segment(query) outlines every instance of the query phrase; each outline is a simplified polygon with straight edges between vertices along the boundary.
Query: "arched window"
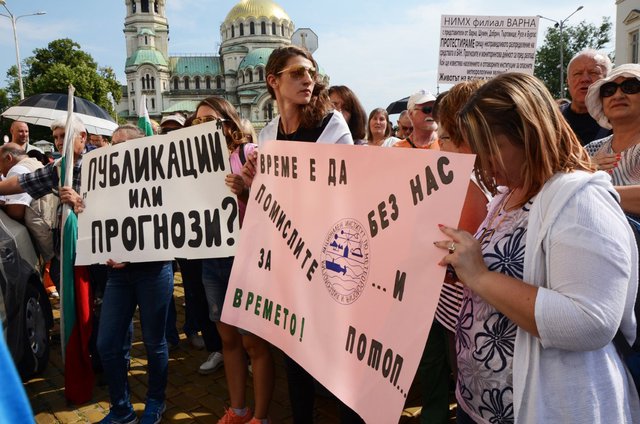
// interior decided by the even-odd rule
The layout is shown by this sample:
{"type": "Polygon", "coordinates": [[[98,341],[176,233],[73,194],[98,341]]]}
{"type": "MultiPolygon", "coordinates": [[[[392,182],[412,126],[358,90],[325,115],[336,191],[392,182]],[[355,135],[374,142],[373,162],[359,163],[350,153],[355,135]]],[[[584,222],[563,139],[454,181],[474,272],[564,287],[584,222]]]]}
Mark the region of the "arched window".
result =
{"type": "Polygon", "coordinates": [[[155,98],[151,98],[151,109],[154,110],[155,110],[155,98]]]}
{"type": "Polygon", "coordinates": [[[131,3],[131,7],[133,15],[134,14],[136,13],[136,8],[137,8],[136,4],[136,0],[132,0],[131,3]]]}
{"type": "Polygon", "coordinates": [[[265,104],[265,105],[263,109],[263,119],[269,121],[273,119],[273,103],[270,101],[265,104]]]}
{"type": "Polygon", "coordinates": [[[235,26],[232,25],[231,28],[231,37],[234,38],[235,36],[235,26]]]}
{"type": "Polygon", "coordinates": [[[285,36],[284,24],[281,24],[281,35],[284,36],[285,36]]]}
{"type": "Polygon", "coordinates": [[[136,108],[135,104],[135,100],[132,100],[132,109],[135,113],[136,108]]]}
{"type": "Polygon", "coordinates": [[[222,80],[220,76],[216,77],[216,87],[217,89],[221,89],[222,87],[222,80]]]}
{"type": "Polygon", "coordinates": [[[261,34],[265,35],[266,33],[266,24],[263,20],[263,22],[261,22],[261,34]]]}
{"type": "Polygon", "coordinates": [[[258,67],[258,79],[259,81],[263,81],[264,79],[264,69],[260,67],[259,69],[258,67]]]}
{"type": "Polygon", "coordinates": [[[145,45],[148,45],[148,37],[146,34],[144,37],[144,41],[145,45]]]}
{"type": "Polygon", "coordinates": [[[201,77],[197,76],[195,78],[195,89],[198,90],[200,89],[200,78],[201,77]]]}
{"type": "Polygon", "coordinates": [[[255,34],[255,26],[254,22],[250,22],[250,34],[253,35],[255,34]]]}
{"type": "Polygon", "coordinates": [[[144,13],[148,13],[149,11],[149,0],[141,0],[141,12],[144,13]]]}
{"type": "Polygon", "coordinates": [[[211,89],[211,79],[210,77],[206,77],[205,84],[206,82],[206,89],[209,90],[211,89]]]}
{"type": "Polygon", "coordinates": [[[151,89],[155,89],[155,77],[151,77],[151,89]]]}
{"type": "Polygon", "coordinates": [[[143,76],[141,79],[141,84],[143,91],[145,88],[145,79],[143,76]]]}
{"type": "Polygon", "coordinates": [[[274,21],[272,24],[272,35],[276,35],[276,24],[274,21]]]}
{"type": "Polygon", "coordinates": [[[173,82],[173,89],[175,90],[179,90],[179,79],[178,77],[174,77],[173,82]]]}
{"type": "Polygon", "coordinates": [[[157,15],[159,12],[158,5],[158,1],[154,1],[154,11],[157,15]]]}
{"type": "Polygon", "coordinates": [[[247,70],[248,79],[249,81],[247,82],[253,82],[253,74],[252,70],[247,70]]]}
{"type": "Polygon", "coordinates": [[[148,90],[151,86],[150,82],[150,78],[149,74],[146,74],[146,78],[145,76],[146,82],[146,87],[148,90]]]}
{"type": "Polygon", "coordinates": [[[244,36],[244,24],[242,23],[240,23],[239,30],[239,34],[240,36],[244,36]]]}
{"type": "Polygon", "coordinates": [[[190,77],[186,76],[184,78],[184,88],[185,90],[189,90],[189,78],[190,77]]]}
{"type": "Polygon", "coordinates": [[[244,84],[245,82],[245,74],[243,73],[241,73],[241,84],[244,84]]]}

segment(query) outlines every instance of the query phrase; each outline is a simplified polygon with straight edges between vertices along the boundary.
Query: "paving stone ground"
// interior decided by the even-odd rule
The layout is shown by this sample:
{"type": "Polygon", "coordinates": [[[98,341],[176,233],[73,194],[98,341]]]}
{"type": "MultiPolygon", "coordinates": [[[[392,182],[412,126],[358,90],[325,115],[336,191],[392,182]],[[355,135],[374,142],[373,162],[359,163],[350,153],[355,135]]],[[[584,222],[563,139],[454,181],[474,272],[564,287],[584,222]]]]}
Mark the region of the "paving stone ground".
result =
{"type": "MultiPolygon", "coordinates": [[[[216,423],[228,405],[227,388],[222,368],[212,375],[204,376],[198,374],[197,369],[208,356],[207,351],[192,349],[183,335],[178,348],[170,352],[169,377],[167,392],[167,408],[163,422],[183,424],[200,423],[216,423]]],[[[68,405],[64,397],[64,382],[59,339],[59,305],[54,302],[55,327],[49,365],[44,373],[34,377],[24,383],[33,410],[36,423],[47,424],[96,423],[107,414],[109,406],[107,386],[97,385],[94,389],[92,402],[82,405],[68,405]]],[[[134,408],[140,416],[144,408],[144,398],[146,391],[146,358],[137,317],[133,319],[135,329],[129,378],[134,408]]],[[[281,352],[274,347],[274,355],[276,359],[276,385],[270,413],[273,423],[292,423],[288,397],[288,390],[281,352]]],[[[314,415],[316,424],[338,423],[338,412],[334,401],[320,395],[316,399],[314,415]]],[[[418,423],[420,414],[419,389],[414,382],[399,423],[404,424],[418,423]]],[[[176,276],[174,295],[178,312],[178,329],[184,321],[184,295],[179,272],[176,276]]],[[[252,403],[252,382],[248,382],[248,403],[252,403]]],[[[456,405],[451,404],[452,414],[456,405]]]]}

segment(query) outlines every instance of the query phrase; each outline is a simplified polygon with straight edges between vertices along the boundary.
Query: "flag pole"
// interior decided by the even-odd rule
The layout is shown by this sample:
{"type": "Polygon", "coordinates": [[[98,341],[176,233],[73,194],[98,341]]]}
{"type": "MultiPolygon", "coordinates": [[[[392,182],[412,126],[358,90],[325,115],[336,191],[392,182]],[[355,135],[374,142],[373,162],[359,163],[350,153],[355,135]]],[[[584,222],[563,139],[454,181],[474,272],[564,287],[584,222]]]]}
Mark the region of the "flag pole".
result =
{"type": "MultiPolygon", "coordinates": [[[[75,320],[75,299],[73,285],[64,284],[65,279],[73,278],[73,266],[69,267],[64,265],[70,260],[72,261],[75,259],[67,257],[70,255],[69,249],[65,249],[65,226],[70,214],[74,213],[69,204],[62,204],[62,212],[60,234],[60,255],[61,321],[60,329],[62,360],[64,365],[65,360],[66,348],[70,334],[66,334],[73,328],[65,325],[66,321],[75,320]],[[71,307],[71,311],[66,310],[71,307]],[[68,275],[70,271],[72,275],[68,275]]],[[[65,136],[62,153],[61,165],[60,186],[72,186],[74,159],[73,142],[75,134],[72,133],[72,129],[75,87],[69,84],[68,94],[67,117],[65,128],[65,136]]]]}

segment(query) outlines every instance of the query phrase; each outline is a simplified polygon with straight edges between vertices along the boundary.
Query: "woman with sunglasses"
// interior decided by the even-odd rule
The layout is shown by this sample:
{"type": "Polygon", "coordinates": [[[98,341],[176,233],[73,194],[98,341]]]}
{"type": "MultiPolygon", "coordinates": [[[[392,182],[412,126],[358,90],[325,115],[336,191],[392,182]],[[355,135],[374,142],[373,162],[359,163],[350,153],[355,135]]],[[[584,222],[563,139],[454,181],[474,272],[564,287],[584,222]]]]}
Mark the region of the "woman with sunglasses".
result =
{"type": "Polygon", "coordinates": [[[390,147],[400,140],[400,139],[391,135],[392,131],[392,126],[387,111],[382,108],[376,108],[370,112],[367,123],[366,144],[370,146],[377,146],[390,147]]]}
{"type": "MultiPolygon", "coordinates": [[[[272,396],[275,379],[274,363],[268,342],[255,335],[221,321],[222,309],[233,263],[233,257],[207,259],[202,260],[202,278],[209,307],[210,318],[215,322],[222,340],[225,374],[229,392],[230,406],[218,423],[223,424],[242,423],[269,424],[268,411],[272,396]],[[247,405],[245,392],[248,373],[247,354],[252,366],[255,408],[253,412],[247,405]]],[[[242,130],[242,122],[233,106],[224,99],[212,96],[200,102],[191,125],[196,125],[215,120],[222,121],[222,128],[230,155],[231,174],[226,177],[226,183],[238,199],[240,223],[242,225],[248,197],[248,190],[240,176],[242,165],[240,149],[244,149],[244,157],[252,153],[256,146],[245,142],[247,138],[242,130]]]]}
{"type": "Polygon", "coordinates": [[[259,146],[265,141],[274,140],[284,140],[323,143],[328,144],[353,144],[353,140],[345,119],[341,114],[331,112],[332,105],[329,99],[326,86],[318,74],[316,62],[308,51],[294,46],[288,46],[276,49],[271,54],[265,69],[268,91],[276,101],[278,107],[279,115],[263,128],[259,136],[259,146]]]}
{"type": "Polygon", "coordinates": [[[340,85],[338,86],[331,86],[329,89],[329,96],[335,110],[341,112],[348,125],[355,145],[360,145],[365,144],[367,118],[366,113],[360,102],[354,92],[346,86],[340,85]]]}
{"type": "Polygon", "coordinates": [[[469,100],[457,116],[462,135],[477,156],[476,175],[481,184],[496,195],[489,205],[487,216],[474,236],[465,231],[439,226],[445,238],[433,244],[444,251],[441,266],[451,265],[465,289],[456,334],[458,374],[456,393],[458,404],[458,423],[635,423],[640,422],[640,402],[631,376],[613,342],[618,330],[629,342],[635,339],[636,326],[633,310],[638,287],[638,254],[634,236],[616,199],[614,190],[607,175],[594,171],[594,166],[544,84],[533,76],[517,73],[504,73],[487,82],[469,100]]]}
{"type": "MultiPolygon", "coordinates": [[[[275,49],[270,56],[266,68],[267,89],[277,104],[280,115],[272,120],[259,134],[259,146],[263,146],[265,142],[273,140],[283,140],[335,144],[353,144],[353,140],[348,126],[342,114],[333,112],[326,86],[317,74],[317,64],[308,51],[295,46],[289,46],[275,49]]],[[[292,359],[285,355],[285,362],[294,424],[309,424],[313,422],[313,412],[316,382],[312,376],[292,359]]],[[[340,401],[341,423],[362,423],[361,418],[340,401]]],[[[250,168],[251,172],[244,174],[250,180],[254,174],[255,155],[251,155],[245,169],[250,168]]]]}
{"type": "Polygon", "coordinates": [[[585,101],[590,114],[604,128],[613,129],[614,134],[608,137],[591,142],[585,147],[600,169],[605,170],[610,173],[614,185],[620,196],[622,208],[629,214],[640,216],[640,64],[626,64],[613,69],[606,78],[599,80],[590,86],[585,101]]]}

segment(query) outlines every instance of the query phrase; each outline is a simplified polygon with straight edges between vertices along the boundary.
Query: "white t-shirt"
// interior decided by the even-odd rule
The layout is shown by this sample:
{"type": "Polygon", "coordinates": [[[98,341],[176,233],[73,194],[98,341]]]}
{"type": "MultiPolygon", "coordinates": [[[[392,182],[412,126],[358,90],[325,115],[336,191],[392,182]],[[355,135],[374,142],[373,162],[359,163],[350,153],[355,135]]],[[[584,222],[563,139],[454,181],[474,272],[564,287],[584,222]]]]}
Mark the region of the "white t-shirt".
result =
{"type": "MultiPolygon", "coordinates": [[[[25,193],[9,195],[4,196],[5,204],[7,205],[14,204],[18,204],[28,206],[30,205],[33,199],[29,194],[25,193]]],[[[12,177],[10,176],[25,174],[31,172],[28,168],[19,164],[15,164],[10,170],[7,175],[7,178],[12,177]]]]}

